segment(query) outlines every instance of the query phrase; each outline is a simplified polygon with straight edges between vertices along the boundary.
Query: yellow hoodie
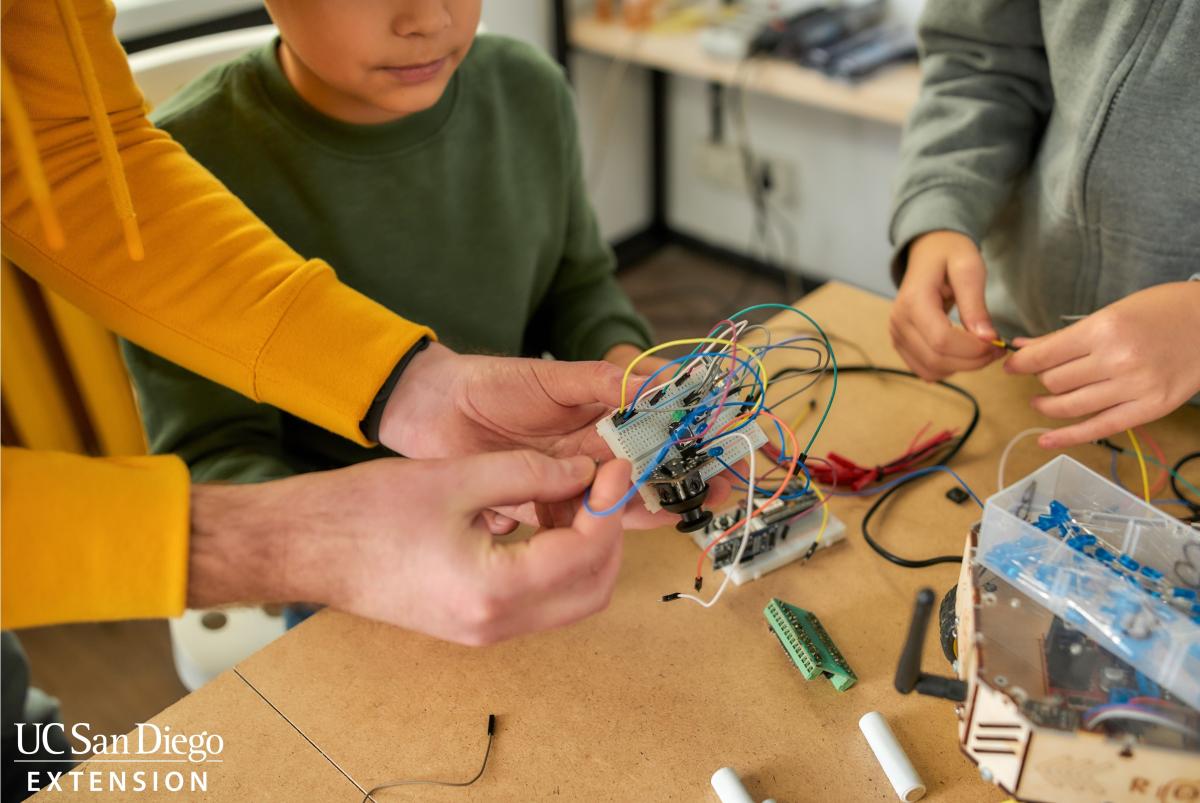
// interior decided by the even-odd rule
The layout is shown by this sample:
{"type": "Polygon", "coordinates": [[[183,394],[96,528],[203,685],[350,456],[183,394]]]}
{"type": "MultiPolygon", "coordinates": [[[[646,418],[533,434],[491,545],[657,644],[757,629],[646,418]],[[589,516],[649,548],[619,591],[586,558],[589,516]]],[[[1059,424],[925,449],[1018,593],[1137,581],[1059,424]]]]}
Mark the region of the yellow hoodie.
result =
{"type": "MultiPolygon", "coordinates": [[[[196,372],[361,443],[360,421],[393,366],[429,329],[410,323],[342,284],[327,263],[302,258],[270,232],[246,207],[145,117],[146,107],[112,31],[114,8],[104,0],[2,0],[3,134],[0,154],[3,256],[120,334],[196,372]]],[[[186,594],[188,511],[187,469],[174,457],[103,460],[9,449],[3,453],[1,625],[10,628],[57,622],[174,615],[182,610],[186,594]]]]}

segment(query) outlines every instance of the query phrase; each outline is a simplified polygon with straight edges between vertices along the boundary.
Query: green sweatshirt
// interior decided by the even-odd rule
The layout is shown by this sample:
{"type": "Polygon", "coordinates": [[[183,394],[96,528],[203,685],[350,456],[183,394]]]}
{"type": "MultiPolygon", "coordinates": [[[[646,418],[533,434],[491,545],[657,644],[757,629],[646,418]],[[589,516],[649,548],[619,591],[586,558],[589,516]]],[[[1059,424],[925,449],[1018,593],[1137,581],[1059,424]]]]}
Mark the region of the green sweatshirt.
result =
{"type": "MultiPolygon", "coordinates": [[[[354,126],[330,119],[311,108],[295,93],[277,63],[275,43],[207,72],[158,109],[153,118],[300,254],[329,261],[342,281],[411,320],[431,326],[444,344],[462,352],[514,355],[550,354],[565,360],[598,359],[614,344],[650,345],[650,332],[615,283],[613,256],[600,236],[583,182],[577,127],[569,89],[558,66],[532,48],[516,41],[488,35],[478,37],[438,103],[429,110],[380,126],[354,126]]],[[[253,481],[339,466],[387,454],[386,449],[365,449],[269,406],[257,404],[128,343],[123,344],[153,452],[176,452],[188,462],[195,480],[253,481]]]]}
{"type": "Polygon", "coordinates": [[[1148,286],[1186,280],[1200,269],[1200,5],[1192,0],[1116,0],[1076,3],[1053,0],[928,0],[920,24],[923,89],[906,131],[890,237],[897,250],[893,275],[899,281],[911,239],[934,229],[956,230],[981,243],[988,270],[988,305],[1003,334],[1040,334],[1062,327],[1065,316],[1087,314],[1148,286]]]}

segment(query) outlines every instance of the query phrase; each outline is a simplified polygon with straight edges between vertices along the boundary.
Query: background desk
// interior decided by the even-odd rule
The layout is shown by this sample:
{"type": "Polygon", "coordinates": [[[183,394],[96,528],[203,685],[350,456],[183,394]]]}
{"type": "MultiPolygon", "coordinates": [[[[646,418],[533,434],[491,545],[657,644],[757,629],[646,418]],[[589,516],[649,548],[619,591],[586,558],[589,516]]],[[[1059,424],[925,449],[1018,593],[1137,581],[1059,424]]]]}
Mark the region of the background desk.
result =
{"type": "MultiPolygon", "coordinates": [[[[927,784],[931,801],[999,801],[1003,798],[959,752],[951,703],[895,693],[891,683],[915,593],[926,584],[941,594],[956,581],[956,565],[911,571],[884,562],[863,544],[858,527],[869,500],[837,498],[831,508],[848,526],[848,538],[803,566],[792,565],[731,591],[710,611],[686,602],[661,604],[659,594],[689,588],[697,551],[688,538],[671,530],[627,535],[623,571],[610,609],[575,626],[482,649],[460,647],[340,613],[323,612],[198,692],[163,712],[155,721],[178,732],[216,731],[227,740],[223,764],[209,765],[210,795],[221,800],[361,800],[361,788],[397,777],[467,778],[479,766],[488,712],[498,715],[496,743],[484,777],[471,789],[412,787],[381,792],[379,800],[446,800],[709,801],[708,776],[721,765],[735,766],[758,801],[770,795],[783,803],[896,800],[857,728],[857,718],[869,710],[883,711],[927,784]],[[816,612],[860,677],[860,684],[843,694],[821,679],[805,683],[767,629],[761,610],[773,595],[816,612]]],[[[961,428],[969,417],[968,405],[949,391],[902,379],[847,374],[815,453],[837,450],[866,463],[895,456],[923,423],[961,428]]],[[[1037,386],[994,367],[956,379],[979,397],[983,411],[979,428],[954,466],[982,497],[994,492],[998,454],[1015,432],[1044,422],[1026,405],[1037,386]]],[[[892,503],[876,523],[879,540],[907,557],[957,552],[978,510],[943,497],[952,480],[939,476],[919,483],[892,503]]],[[[829,283],[800,305],[830,332],[856,342],[880,364],[899,365],[886,340],[887,301],[845,286],[829,283]]],[[[1150,427],[1172,460],[1200,444],[1200,410],[1186,409],[1150,427]]],[[[1009,478],[1019,477],[1049,459],[1030,440],[1014,450],[1009,478]]],[[[1089,445],[1070,452],[1095,468],[1107,468],[1108,451],[1089,445]]],[[[925,652],[926,668],[949,672],[931,633],[925,652]]],[[[834,341],[841,363],[862,362],[852,346],[834,341]]],[[[1137,469],[1126,460],[1124,475],[1131,482],[1137,469]]]]}
{"type": "Polygon", "coordinates": [[[679,31],[634,30],[616,22],[602,23],[589,14],[571,15],[568,0],[557,0],[554,5],[555,54],[565,68],[569,68],[571,50],[588,52],[648,69],[649,79],[649,142],[647,165],[650,178],[649,221],[645,228],[614,245],[621,265],[633,264],[664,245],[674,244],[713,253],[763,269],[778,271],[780,266],[766,265],[747,255],[734,253],[687,235],[671,226],[669,203],[668,104],[672,75],[709,82],[714,107],[721,108],[723,88],[736,86],[792,103],[900,127],[920,95],[920,69],[914,63],[891,65],[852,85],[780,58],[755,58],[742,69],[738,60],[713,57],[701,47],[699,30],[679,31]]]}

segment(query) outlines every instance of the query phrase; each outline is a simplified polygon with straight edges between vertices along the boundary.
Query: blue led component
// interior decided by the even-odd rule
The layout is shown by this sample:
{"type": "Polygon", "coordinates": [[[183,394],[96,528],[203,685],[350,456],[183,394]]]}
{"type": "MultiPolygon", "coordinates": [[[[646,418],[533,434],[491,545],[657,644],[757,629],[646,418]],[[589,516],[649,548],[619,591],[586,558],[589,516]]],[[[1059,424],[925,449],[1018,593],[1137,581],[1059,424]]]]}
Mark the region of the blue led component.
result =
{"type": "MultiPolygon", "coordinates": [[[[1074,519],[1068,507],[1058,500],[1051,500],[1048,513],[1038,516],[1035,526],[1046,533],[1059,537],[1069,547],[1083,557],[1095,560],[1141,594],[1169,603],[1176,611],[1192,616],[1200,613],[1200,604],[1195,589],[1173,587],[1162,571],[1142,564],[1131,556],[1113,551],[1102,545],[1097,536],[1086,529],[1074,519]]],[[[1047,587],[1053,587],[1059,570],[1049,565],[1036,565],[1042,545],[1024,538],[996,548],[992,554],[1004,562],[1006,576],[1016,579],[1023,574],[1030,574],[1047,587]]],[[[1065,588],[1059,590],[1065,594],[1091,595],[1083,578],[1070,572],[1065,588]]],[[[1135,606],[1128,611],[1104,610],[1114,616],[1133,617],[1137,614],[1135,597],[1128,601],[1135,606]]]]}

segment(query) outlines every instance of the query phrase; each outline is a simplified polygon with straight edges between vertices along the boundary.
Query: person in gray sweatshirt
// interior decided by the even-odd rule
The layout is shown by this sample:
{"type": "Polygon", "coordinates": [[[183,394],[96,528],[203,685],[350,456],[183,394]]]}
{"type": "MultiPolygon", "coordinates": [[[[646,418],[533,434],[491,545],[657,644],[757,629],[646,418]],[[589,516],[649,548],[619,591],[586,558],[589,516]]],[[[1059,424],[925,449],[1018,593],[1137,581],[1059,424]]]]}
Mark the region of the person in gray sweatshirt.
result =
{"type": "Polygon", "coordinates": [[[905,131],[890,237],[896,249],[891,269],[899,288],[890,323],[894,346],[916,373],[928,380],[982,367],[1006,354],[996,343],[1001,333],[1020,349],[1004,363],[1011,373],[1036,375],[1047,390],[1032,406],[1049,417],[1085,419],[1040,436],[1042,447],[1059,448],[1096,439],[1160,418],[1200,392],[1200,91],[1200,4],[1191,0],[970,0],[928,0],[920,22],[923,90],[905,131]],[[947,316],[957,306],[962,328],[947,316]]]}

